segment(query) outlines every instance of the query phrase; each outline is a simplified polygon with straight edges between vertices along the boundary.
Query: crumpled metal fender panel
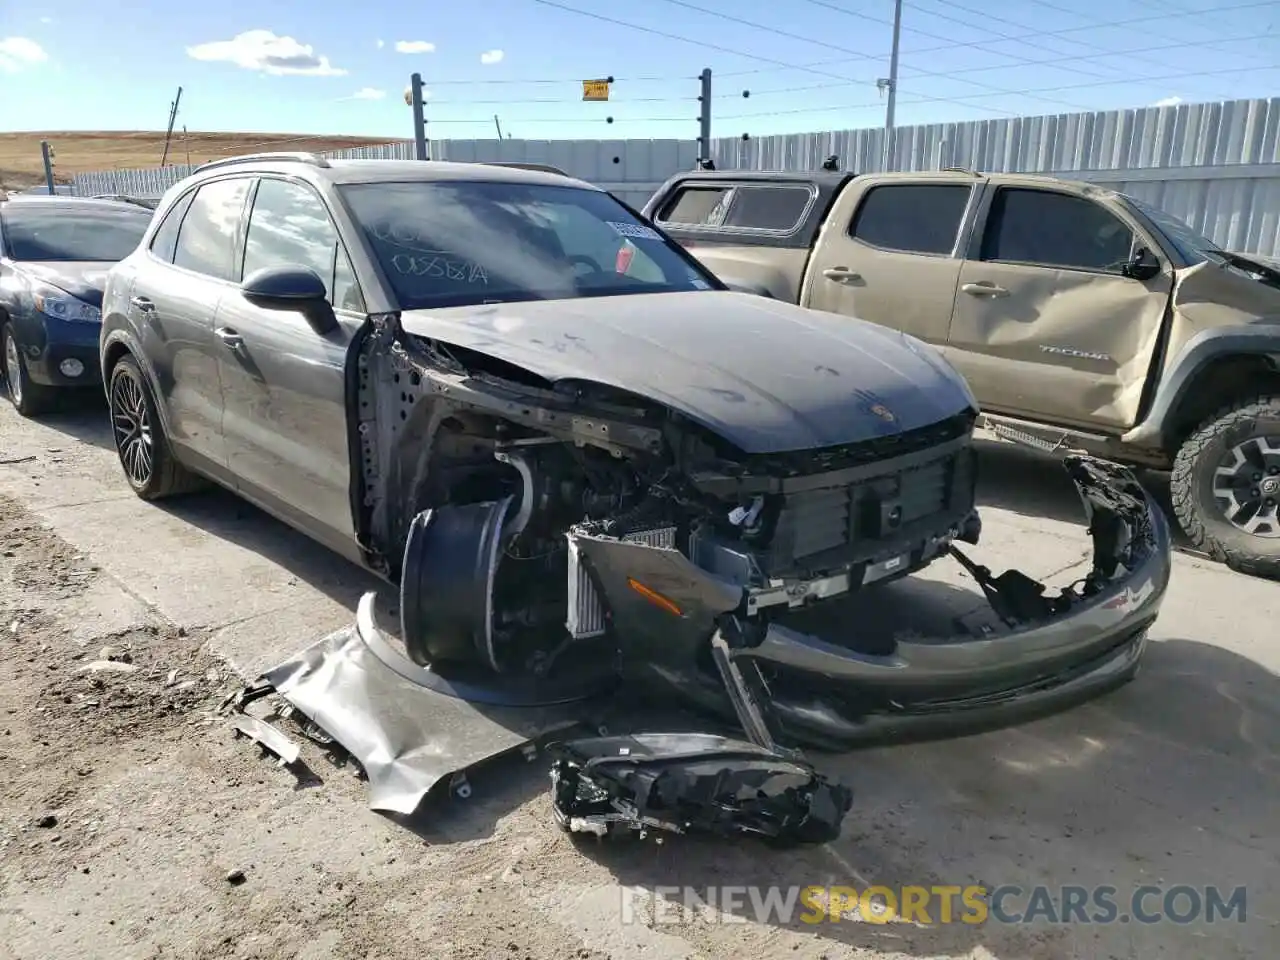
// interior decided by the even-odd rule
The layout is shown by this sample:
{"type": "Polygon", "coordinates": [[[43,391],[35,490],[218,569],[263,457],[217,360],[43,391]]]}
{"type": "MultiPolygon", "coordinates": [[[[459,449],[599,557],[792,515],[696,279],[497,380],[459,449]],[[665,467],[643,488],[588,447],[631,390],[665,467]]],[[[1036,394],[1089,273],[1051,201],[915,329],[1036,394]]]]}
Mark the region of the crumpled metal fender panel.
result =
{"type": "Polygon", "coordinates": [[[586,710],[583,701],[607,689],[602,679],[562,686],[496,682],[490,686],[454,681],[422,668],[395,650],[373,621],[374,593],[362,597],[356,625],[331,634],[265,673],[264,678],[284,698],[336,740],[361,764],[368,779],[371,808],[409,815],[442,781],[458,788],[470,767],[522,750],[553,735],[559,736],[578,725],[586,710]]]}

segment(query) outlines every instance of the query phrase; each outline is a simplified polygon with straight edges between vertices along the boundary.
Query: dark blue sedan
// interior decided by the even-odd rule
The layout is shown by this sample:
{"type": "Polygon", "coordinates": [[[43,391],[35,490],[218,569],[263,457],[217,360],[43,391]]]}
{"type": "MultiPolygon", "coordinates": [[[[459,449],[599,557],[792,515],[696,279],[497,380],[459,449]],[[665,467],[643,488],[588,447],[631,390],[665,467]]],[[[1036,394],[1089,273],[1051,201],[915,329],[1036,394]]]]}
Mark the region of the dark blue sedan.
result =
{"type": "Polygon", "coordinates": [[[151,210],[136,204],[84,198],[10,196],[6,199],[0,193],[0,363],[11,402],[23,416],[33,416],[48,407],[62,388],[102,387],[98,357],[102,294],[108,269],[136,249],[152,216],[151,210]]]}

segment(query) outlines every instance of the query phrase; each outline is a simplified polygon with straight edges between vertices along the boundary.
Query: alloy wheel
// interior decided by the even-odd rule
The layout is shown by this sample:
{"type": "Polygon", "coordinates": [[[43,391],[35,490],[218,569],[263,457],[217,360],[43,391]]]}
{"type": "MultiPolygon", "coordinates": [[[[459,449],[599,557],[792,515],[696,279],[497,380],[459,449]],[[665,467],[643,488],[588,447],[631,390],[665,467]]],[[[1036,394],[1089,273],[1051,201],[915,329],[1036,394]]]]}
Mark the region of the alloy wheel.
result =
{"type": "Polygon", "coordinates": [[[20,406],[22,402],[21,363],[17,343],[11,332],[6,327],[3,332],[4,348],[4,373],[8,391],[11,399],[15,406],[20,406]]]}
{"type": "Polygon", "coordinates": [[[126,373],[113,378],[110,395],[110,409],[114,438],[122,466],[130,481],[137,487],[144,487],[151,480],[154,458],[154,438],[150,415],[142,385],[132,376],[126,373]]]}
{"type": "Polygon", "coordinates": [[[1254,437],[1234,446],[1215,469],[1213,494],[1226,520],[1233,526],[1249,535],[1266,538],[1280,538],[1280,438],[1254,437]]]}

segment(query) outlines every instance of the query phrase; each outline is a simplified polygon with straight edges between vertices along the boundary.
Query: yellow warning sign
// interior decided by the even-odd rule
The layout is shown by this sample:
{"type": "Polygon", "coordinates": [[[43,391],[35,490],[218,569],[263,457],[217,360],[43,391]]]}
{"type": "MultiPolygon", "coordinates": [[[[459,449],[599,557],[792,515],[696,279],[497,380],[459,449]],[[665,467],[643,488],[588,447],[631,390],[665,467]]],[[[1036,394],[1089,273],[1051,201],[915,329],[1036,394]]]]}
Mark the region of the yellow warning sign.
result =
{"type": "Polygon", "coordinates": [[[609,101],[610,81],[606,79],[583,80],[583,101],[609,101]]]}

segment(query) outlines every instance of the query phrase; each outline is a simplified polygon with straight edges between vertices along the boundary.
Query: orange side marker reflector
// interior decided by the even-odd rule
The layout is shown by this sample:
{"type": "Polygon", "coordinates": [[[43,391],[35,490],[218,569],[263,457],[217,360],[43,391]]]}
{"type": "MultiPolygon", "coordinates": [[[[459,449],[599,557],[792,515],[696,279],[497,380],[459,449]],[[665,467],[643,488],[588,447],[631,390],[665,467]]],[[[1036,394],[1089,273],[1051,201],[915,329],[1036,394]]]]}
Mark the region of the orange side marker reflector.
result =
{"type": "Polygon", "coordinates": [[[629,577],[627,581],[629,587],[656,606],[677,617],[683,616],[682,611],[674,602],[634,579],[629,577]]]}

